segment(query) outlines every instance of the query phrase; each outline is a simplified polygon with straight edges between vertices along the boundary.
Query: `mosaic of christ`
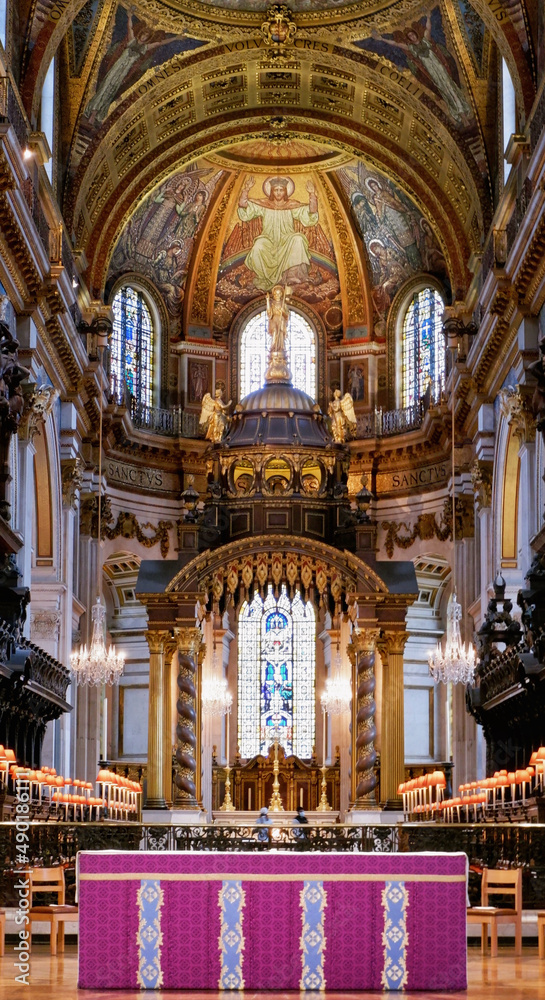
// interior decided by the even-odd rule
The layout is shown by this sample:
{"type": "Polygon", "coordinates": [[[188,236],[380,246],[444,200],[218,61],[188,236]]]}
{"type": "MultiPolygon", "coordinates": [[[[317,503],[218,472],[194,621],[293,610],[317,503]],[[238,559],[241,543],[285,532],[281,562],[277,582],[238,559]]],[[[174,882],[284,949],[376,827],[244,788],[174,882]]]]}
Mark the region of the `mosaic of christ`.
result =
{"type": "Polygon", "coordinates": [[[216,293],[215,325],[224,330],[243,304],[271,289],[276,284],[288,284],[298,298],[311,304],[320,314],[329,328],[335,328],[339,320],[340,290],[333,246],[325,220],[321,217],[317,187],[313,179],[279,174],[258,180],[252,175],[246,176],[239,193],[235,219],[224,244],[216,293]]]}

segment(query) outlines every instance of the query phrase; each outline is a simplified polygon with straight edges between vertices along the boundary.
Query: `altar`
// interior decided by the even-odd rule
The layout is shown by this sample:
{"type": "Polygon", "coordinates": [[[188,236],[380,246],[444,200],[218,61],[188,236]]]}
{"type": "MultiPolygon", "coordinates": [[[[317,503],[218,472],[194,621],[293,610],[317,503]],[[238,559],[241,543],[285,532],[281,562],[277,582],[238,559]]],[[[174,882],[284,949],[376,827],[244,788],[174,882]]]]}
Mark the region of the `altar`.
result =
{"type": "Polygon", "coordinates": [[[375,854],[287,853],[265,851],[256,853],[162,852],[81,852],[79,858],[79,989],[273,990],[464,990],[466,986],[466,854],[375,854]]]}

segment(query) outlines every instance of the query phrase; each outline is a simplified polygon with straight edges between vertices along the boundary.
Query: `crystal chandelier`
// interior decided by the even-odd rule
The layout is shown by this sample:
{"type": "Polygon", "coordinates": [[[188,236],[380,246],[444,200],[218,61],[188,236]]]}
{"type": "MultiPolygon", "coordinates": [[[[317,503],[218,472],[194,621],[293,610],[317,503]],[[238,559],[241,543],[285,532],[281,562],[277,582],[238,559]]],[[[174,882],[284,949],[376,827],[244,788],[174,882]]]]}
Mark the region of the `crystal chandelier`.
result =
{"type": "Polygon", "coordinates": [[[475,651],[472,644],[465,645],[462,641],[460,630],[460,623],[462,616],[462,606],[457,602],[455,594],[451,594],[448,601],[447,610],[447,625],[445,646],[444,651],[439,643],[434,652],[430,653],[428,662],[430,673],[435,682],[473,684],[476,665],[475,651]]]}
{"type": "Polygon", "coordinates": [[[346,712],[349,708],[352,694],[350,680],[341,675],[341,659],[339,649],[337,648],[332,675],[326,679],[324,692],[321,697],[321,704],[323,712],[333,716],[337,716],[346,712]]]}
{"type": "Polygon", "coordinates": [[[202,705],[203,713],[209,716],[221,716],[230,713],[233,699],[231,694],[228,689],[226,677],[220,675],[214,661],[214,667],[212,676],[203,682],[202,691],[202,705]]]}
{"type": "Polygon", "coordinates": [[[98,550],[97,565],[97,599],[91,610],[92,634],[89,650],[86,645],[71,654],[70,658],[71,670],[78,685],[97,686],[110,685],[118,682],[124,668],[124,655],[116,652],[115,646],[110,646],[107,651],[105,642],[106,626],[106,609],[101,600],[102,577],[101,544],[102,465],[102,435],[103,423],[102,384],[99,389],[99,429],[98,496],[97,541],[98,550]]]}
{"type": "Polygon", "coordinates": [[[452,463],[452,543],[453,547],[452,564],[452,590],[447,607],[447,625],[445,646],[444,651],[438,643],[436,650],[430,653],[428,659],[430,674],[436,683],[440,681],[446,684],[473,684],[476,665],[475,649],[470,642],[467,648],[461,637],[460,624],[462,617],[462,607],[456,598],[456,510],[455,471],[455,402],[454,379],[455,373],[454,354],[456,347],[452,346],[452,391],[451,400],[452,404],[451,425],[452,463]]]}
{"type": "Polygon", "coordinates": [[[124,668],[124,655],[117,653],[115,647],[111,645],[107,650],[105,643],[105,628],[106,610],[99,596],[92,608],[92,636],[89,650],[86,644],[78,651],[72,653],[70,658],[72,670],[78,685],[100,686],[104,684],[114,684],[119,680],[124,668]]]}

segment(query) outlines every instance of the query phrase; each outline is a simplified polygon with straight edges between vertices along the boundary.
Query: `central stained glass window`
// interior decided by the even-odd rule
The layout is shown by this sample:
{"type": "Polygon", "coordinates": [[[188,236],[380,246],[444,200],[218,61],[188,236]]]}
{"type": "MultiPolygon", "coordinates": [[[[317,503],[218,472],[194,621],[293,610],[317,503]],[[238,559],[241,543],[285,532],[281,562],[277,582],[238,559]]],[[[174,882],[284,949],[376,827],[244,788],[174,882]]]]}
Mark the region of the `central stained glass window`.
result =
{"type": "Polygon", "coordinates": [[[270,585],[264,601],[258,593],[250,602],[244,602],[239,615],[238,648],[238,738],[241,756],[246,759],[262,754],[266,756],[276,737],[287,755],[293,754],[304,759],[310,758],[315,740],[315,648],[316,626],[314,608],[310,602],[304,603],[298,591],[291,601],[283,584],[277,600],[270,585]]]}
{"type": "MultiPolygon", "coordinates": [[[[292,375],[292,385],[308,394],[312,399],[316,399],[316,340],[314,332],[304,317],[290,309],[286,345],[288,362],[292,375]]],[[[265,309],[248,321],[241,335],[240,354],[240,397],[244,398],[249,393],[262,387],[265,379],[270,341],[268,334],[268,321],[265,309]]]]}

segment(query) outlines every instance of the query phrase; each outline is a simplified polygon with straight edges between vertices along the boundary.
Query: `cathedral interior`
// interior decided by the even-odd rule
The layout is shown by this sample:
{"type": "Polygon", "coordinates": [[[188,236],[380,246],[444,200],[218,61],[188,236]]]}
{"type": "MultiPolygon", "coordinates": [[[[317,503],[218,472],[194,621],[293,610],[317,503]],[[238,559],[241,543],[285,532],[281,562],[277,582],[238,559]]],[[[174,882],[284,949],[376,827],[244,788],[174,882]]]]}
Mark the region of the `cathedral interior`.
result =
{"type": "Polygon", "coordinates": [[[284,5],[252,0],[4,0],[0,4],[0,741],[24,767],[49,767],[94,783],[100,767],[143,783],[145,816],[212,819],[226,800],[232,813],[257,811],[276,793],[285,811],[303,809],[344,821],[401,810],[399,785],[410,777],[443,769],[453,787],[497,771],[521,769],[545,742],[544,412],[545,408],[545,16],[540,0],[287,0],[284,5]],[[447,634],[449,598],[460,603],[462,640],[476,645],[477,665],[471,682],[442,684],[430,674],[429,655],[447,634]],[[76,683],[97,608],[104,610],[107,640],[125,659],[116,683],[76,683]]]}

